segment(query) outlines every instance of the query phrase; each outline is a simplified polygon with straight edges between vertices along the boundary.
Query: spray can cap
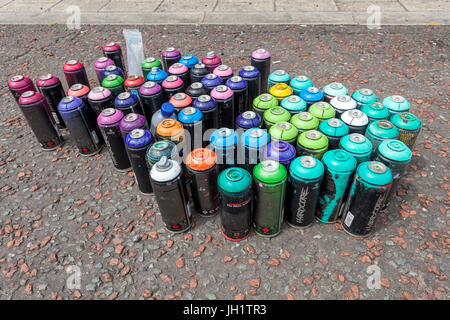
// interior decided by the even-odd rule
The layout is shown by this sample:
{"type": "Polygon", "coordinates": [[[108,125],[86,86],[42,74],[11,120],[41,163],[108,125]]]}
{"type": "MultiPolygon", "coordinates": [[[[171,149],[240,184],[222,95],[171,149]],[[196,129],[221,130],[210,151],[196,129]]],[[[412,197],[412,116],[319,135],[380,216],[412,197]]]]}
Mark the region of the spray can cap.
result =
{"type": "Polygon", "coordinates": [[[156,164],[158,171],[160,171],[164,172],[170,170],[172,167],[173,166],[171,162],[167,157],[168,156],[163,156],[156,164]]]}
{"type": "Polygon", "coordinates": [[[167,102],[166,102],[162,104],[161,109],[161,114],[166,118],[171,116],[174,112],[174,107],[171,103],[167,102]]]}

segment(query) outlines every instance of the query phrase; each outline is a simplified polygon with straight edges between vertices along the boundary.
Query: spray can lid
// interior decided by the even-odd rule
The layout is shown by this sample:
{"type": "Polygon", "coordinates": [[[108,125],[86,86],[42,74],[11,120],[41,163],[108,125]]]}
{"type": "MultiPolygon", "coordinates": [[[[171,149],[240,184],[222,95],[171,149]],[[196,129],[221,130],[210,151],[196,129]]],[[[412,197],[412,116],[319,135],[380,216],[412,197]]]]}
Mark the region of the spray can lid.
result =
{"type": "Polygon", "coordinates": [[[161,109],[161,114],[166,118],[170,117],[174,112],[174,108],[173,104],[169,103],[170,102],[166,102],[162,104],[161,109]]]}

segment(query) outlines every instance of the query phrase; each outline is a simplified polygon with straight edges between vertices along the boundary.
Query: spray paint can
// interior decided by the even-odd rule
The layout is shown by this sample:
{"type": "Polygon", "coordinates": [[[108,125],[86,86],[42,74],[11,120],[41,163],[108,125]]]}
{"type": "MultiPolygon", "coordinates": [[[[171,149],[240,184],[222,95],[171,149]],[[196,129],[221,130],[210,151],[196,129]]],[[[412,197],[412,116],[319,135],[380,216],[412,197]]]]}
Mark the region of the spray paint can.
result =
{"type": "Polygon", "coordinates": [[[161,85],[163,89],[164,95],[166,101],[169,101],[171,97],[177,93],[181,93],[183,92],[185,87],[183,82],[179,77],[172,75],[170,75],[163,81],[161,85]]]}
{"type": "Polygon", "coordinates": [[[206,56],[202,59],[202,63],[207,67],[208,67],[210,73],[213,73],[214,69],[223,63],[220,57],[216,55],[214,51],[211,51],[206,54],[206,56]]]}
{"type": "Polygon", "coordinates": [[[247,130],[247,129],[261,127],[262,123],[261,117],[256,113],[252,111],[246,111],[238,116],[236,120],[236,129],[240,129],[247,130]]]}
{"type": "Polygon", "coordinates": [[[161,68],[161,61],[157,59],[154,57],[149,57],[144,59],[141,65],[142,70],[144,79],[147,79],[147,75],[151,72],[152,68],[156,67],[161,68]]]}
{"type": "Polygon", "coordinates": [[[288,111],[281,107],[274,107],[264,112],[264,114],[263,118],[264,126],[269,131],[271,127],[277,123],[282,122],[288,122],[290,119],[290,114],[288,111]]]}
{"type": "Polygon", "coordinates": [[[336,113],[336,118],[340,119],[343,113],[347,111],[352,110],[357,108],[357,104],[355,100],[349,96],[347,95],[340,95],[333,97],[330,101],[331,106],[335,109],[336,113]]]}
{"type": "Polygon", "coordinates": [[[163,82],[168,76],[167,72],[162,69],[158,67],[153,67],[147,75],[147,80],[150,81],[155,82],[159,84],[162,84],[163,82]]]}
{"type": "Polygon", "coordinates": [[[184,232],[190,229],[192,216],[187,192],[181,167],[176,161],[168,159],[165,155],[152,168],[150,174],[152,187],[161,215],[163,221],[167,230],[176,233],[184,232]]]}
{"type": "Polygon", "coordinates": [[[280,104],[282,100],[293,94],[293,90],[287,84],[283,83],[276,83],[275,85],[270,88],[269,93],[277,99],[280,104]]]}
{"type": "Polygon", "coordinates": [[[413,146],[422,127],[421,121],[413,113],[404,112],[399,114],[394,114],[390,119],[392,123],[396,126],[399,132],[398,139],[407,145],[411,150],[413,146]]]}
{"type": "Polygon", "coordinates": [[[209,90],[205,87],[203,85],[201,82],[193,82],[186,90],[186,94],[190,96],[193,99],[191,100],[195,100],[202,95],[207,95],[209,94],[209,90]]]}
{"type": "Polygon", "coordinates": [[[129,92],[121,92],[115,99],[115,103],[114,101],[115,108],[119,109],[120,110],[126,115],[130,113],[137,113],[141,114],[143,113],[138,99],[136,95],[132,94],[129,92]]]}
{"type": "Polygon", "coordinates": [[[290,95],[282,100],[281,103],[281,107],[285,108],[293,117],[293,115],[303,111],[307,111],[307,106],[305,101],[298,96],[294,95],[290,95]]]}
{"type": "Polygon", "coordinates": [[[182,124],[184,129],[189,133],[189,140],[185,134],[185,141],[190,144],[190,151],[201,147],[203,143],[202,137],[203,131],[203,116],[201,111],[193,107],[186,107],[179,112],[178,117],[178,121],[182,124]]]}
{"type": "Polygon", "coordinates": [[[284,165],[288,169],[291,162],[296,156],[296,152],[295,147],[291,144],[285,141],[281,140],[272,140],[265,148],[264,146],[264,151],[262,155],[262,161],[267,160],[274,160],[284,165]]]}
{"type": "Polygon", "coordinates": [[[123,136],[121,135],[120,124],[124,117],[123,113],[119,110],[111,108],[108,108],[103,110],[100,114],[97,119],[97,123],[106,145],[114,166],[119,172],[125,172],[131,170],[131,165],[125,148],[123,136]]]}
{"type": "Polygon", "coordinates": [[[31,79],[22,75],[16,75],[11,78],[8,84],[9,89],[11,93],[17,102],[22,94],[27,91],[32,91],[36,92],[37,91],[31,79]]]}
{"type": "Polygon", "coordinates": [[[341,138],[339,145],[339,148],[344,150],[348,152],[353,155],[359,164],[369,160],[372,153],[372,143],[364,136],[358,133],[352,133],[341,138]]]}
{"type": "Polygon", "coordinates": [[[293,125],[297,128],[299,134],[310,130],[314,130],[318,129],[319,125],[319,120],[308,112],[301,112],[297,114],[295,114],[291,117],[290,122],[293,125]]]}
{"type": "Polygon", "coordinates": [[[316,130],[310,130],[303,133],[298,136],[296,145],[297,155],[301,156],[304,155],[308,155],[320,160],[325,152],[328,150],[328,139],[325,135],[320,132],[316,130]]]}
{"type": "Polygon", "coordinates": [[[115,75],[112,74],[105,77],[102,82],[102,87],[109,89],[114,96],[115,97],[116,97],[121,93],[125,91],[124,85],[124,81],[122,77],[115,75]]]}
{"type": "Polygon", "coordinates": [[[170,141],[164,140],[162,141],[157,141],[154,143],[147,149],[146,158],[148,168],[151,170],[154,165],[164,156],[168,158],[168,159],[177,158],[178,152],[176,145],[170,141]]]}
{"type": "Polygon", "coordinates": [[[228,66],[223,64],[221,65],[220,65],[213,70],[214,75],[215,74],[222,79],[222,84],[226,85],[227,80],[233,77],[233,70],[228,66]]]}
{"type": "Polygon", "coordinates": [[[371,141],[372,145],[372,154],[375,152],[378,146],[382,141],[392,139],[397,139],[399,132],[397,128],[388,120],[380,120],[374,122],[369,125],[366,131],[365,136],[371,141]]]}
{"type": "Polygon", "coordinates": [[[262,119],[265,111],[273,107],[279,106],[278,105],[278,100],[274,97],[271,95],[267,93],[263,93],[257,97],[253,100],[253,111],[258,114],[262,119]]]}
{"type": "Polygon", "coordinates": [[[94,68],[99,84],[101,84],[103,80],[104,77],[103,72],[107,66],[114,65],[114,61],[106,57],[99,57],[94,64],[94,68]]]}
{"type": "Polygon", "coordinates": [[[114,64],[118,67],[125,71],[125,66],[123,58],[123,56],[121,48],[117,43],[113,42],[109,42],[103,46],[103,52],[105,56],[105,57],[109,58],[114,61],[114,64]]]}
{"type": "Polygon", "coordinates": [[[283,220],[285,199],[287,178],[287,171],[285,167],[278,162],[273,160],[265,160],[255,166],[253,173],[255,198],[254,199],[254,219],[253,226],[257,234],[264,237],[273,237],[277,235],[281,232],[281,225],[283,220]]]}
{"type": "Polygon", "coordinates": [[[287,192],[286,211],[286,221],[289,226],[296,228],[306,228],[310,226],[314,223],[315,212],[318,203],[321,186],[324,173],[324,166],[320,161],[310,156],[302,156],[294,159],[289,168],[289,176],[287,192]]]}
{"type": "Polygon", "coordinates": [[[319,122],[323,122],[329,119],[334,118],[336,114],[335,110],[329,103],[325,102],[318,102],[313,104],[309,107],[308,112],[319,120],[319,122]]]}
{"type": "Polygon", "coordinates": [[[179,77],[183,82],[186,87],[190,84],[190,80],[188,67],[185,65],[181,63],[178,62],[173,64],[169,67],[168,73],[171,75],[174,75],[179,77]]]}
{"type": "Polygon", "coordinates": [[[163,51],[162,56],[163,67],[165,71],[169,72],[168,71],[171,66],[176,63],[181,59],[181,55],[180,51],[173,47],[168,47],[163,51]]]}
{"type": "Polygon", "coordinates": [[[198,63],[194,65],[194,66],[190,71],[191,84],[192,83],[197,82],[201,82],[201,81],[206,75],[210,73],[208,68],[205,64],[201,63],[198,63]]]}
{"type": "Polygon", "coordinates": [[[405,112],[409,112],[410,108],[410,103],[403,96],[397,95],[393,95],[388,97],[387,97],[382,100],[382,105],[389,109],[391,115],[400,113],[405,112]]]}
{"type": "Polygon", "coordinates": [[[234,111],[234,102],[233,91],[228,87],[223,85],[219,85],[211,91],[211,97],[214,98],[217,103],[219,127],[225,127],[234,129],[234,122],[235,118],[234,111]]]}
{"type": "Polygon", "coordinates": [[[349,133],[359,133],[363,135],[365,134],[369,121],[367,115],[360,110],[358,109],[352,109],[354,110],[349,110],[344,112],[341,116],[341,120],[347,125],[349,129],[349,133]]]}
{"type": "Polygon", "coordinates": [[[304,89],[306,89],[310,87],[313,87],[313,83],[311,79],[304,75],[299,75],[299,76],[292,78],[289,84],[290,86],[293,90],[294,95],[295,95],[299,96],[300,92],[304,89]]]}
{"type": "Polygon", "coordinates": [[[261,90],[260,83],[261,85],[261,78],[258,69],[252,66],[245,66],[244,68],[240,70],[239,75],[247,82],[248,92],[248,100],[247,105],[249,109],[252,107],[253,100],[260,94],[261,90]]]}
{"type": "Polygon", "coordinates": [[[336,118],[332,118],[319,124],[319,131],[326,135],[328,139],[328,150],[333,150],[339,148],[339,143],[341,138],[346,135],[350,133],[347,125],[343,121],[336,118]]]}
{"type": "Polygon", "coordinates": [[[62,117],[71,135],[74,139],[79,151],[82,156],[91,156],[98,153],[101,149],[103,145],[103,141],[95,120],[90,118],[90,115],[87,107],[80,98],[71,96],[65,96],[58,105],[58,110],[62,117]]]}
{"type": "MultiPolygon", "coordinates": [[[[215,100],[208,95],[201,95],[194,101],[193,106],[199,110],[200,110],[203,115],[203,124],[205,133],[208,133],[208,130],[215,129],[219,127],[218,113],[217,104],[215,100]]],[[[204,138],[208,141],[208,136],[204,138]]]]}
{"type": "Polygon", "coordinates": [[[248,88],[247,84],[245,80],[239,76],[233,76],[225,83],[229,88],[233,90],[234,104],[234,115],[237,115],[249,110],[248,101],[248,88]]]}
{"type": "Polygon", "coordinates": [[[344,207],[350,179],[352,177],[357,165],[357,161],[352,155],[345,151],[340,149],[327,151],[322,158],[325,170],[319,201],[316,212],[316,216],[319,221],[325,223],[335,223],[344,207]]]}
{"type": "Polygon", "coordinates": [[[226,169],[219,174],[218,181],[219,209],[222,227],[222,233],[226,239],[233,241],[239,241],[247,238],[251,230],[252,214],[253,199],[252,176],[247,171],[236,167],[226,169]]]}
{"type": "Polygon", "coordinates": [[[163,96],[162,88],[158,83],[151,81],[147,81],[140,87],[139,91],[139,95],[143,113],[148,123],[151,123],[151,119],[154,113],[158,111],[161,107],[164,101],[163,96]]]}
{"type": "Polygon", "coordinates": [[[183,109],[192,105],[192,98],[188,95],[184,93],[180,92],[175,94],[170,98],[169,103],[170,103],[174,106],[175,114],[179,114],[183,109]]]}
{"type": "Polygon", "coordinates": [[[291,78],[289,74],[284,70],[276,70],[270,74],[267,81],[268,83],[267,87],[267,91],[271,92],[270,91],[270,90],[275,84],[279,83],[283,83],[287,85],[288,85],[291,78]]]}
{"type": "Polygon", "coordinates": [[[231,129],[227,128],[221,128],[214,131],[211,136],[210,139],[211,144],[210,145],[212,149],[216,155],[217,163],[219,172],[220,172],[227,168],[237,165],[237,145],[238,137],[235,131],[231,129]]]}
{"type": "Polygon", "coordinates": [[[37,87],[39,91],[45,98],[48,106],[49,106],[51,114],[55,120],[56,124],[59,129],[66,128],[62,118],[59,114],[57,108],[58,104],[65,95],[63,87],[59,79],[51,74],[43,74],[37,81],[37,87]]]}
{"type": "MultiPolygon", "coordinates": [[[[88,108],[88,111],[91,111],[88,99],[88,95],[90,91],[89,87],[85,85],[79,84],[73,84],[69,89],[67,93],[67,96],[72,96],[80,98],[83,102],[88,108]]],[[[90,115],[95,121],[95,116],[93,112],[93,110],[90,115]]]]}
{"type": "Polygon", "coordinates": [[[382,205],[387,191],[391,184],[392,178],[391,170],[382,163],[375,161],[367,161],[359,165],[356,171],[355,177],[351,186],[349,195],[343,216],[342,222],[343,230],[354,236],[366,237],[371,233],[377,217],[382,205]]]}
{"type": "Polygon", "coordinates": [[[158,141],[165,140],[171,141],[177,144],[183,141],[184,134],[184,130],[182,125],[179,121],[169,118],[163,120],[157,125],[156,130],[156,138],[158,141]]]}
{"type": "Polygon", "coordinates": [[[297,128],[290,123],[288,122],[279,122],[274,125],[269,129],[269,133],[272,141],[275,140],[282,140],[287,142],[293,145],[295,145],[297,139],[298,133],[298,132],[297,128]]]}
{"type": "Polygon", "coordinates": [[[129,113],[125,115],[124,115],[120,122],[120,132],[123,140],[124,142],[127,136],[132,130],[137,129],[143,129],[148,130],[149,128],[148,124],[144,116],[140,114],[136,113],[129,113]]]}
{"type": "Polygon", "coordinates": [[[144,83],[145,81],[143,77],[139,75],[134,75],[129,75],[125,81],[124,80],[124,84],[125,90],[133,94],[139,99],[139,97],[138,93],[140,88],[144,83]]]}
{"type": "Polygon", "coordinates": [[[390,114],[389,109],[384,106],[380,103],[378,102],[374,102],[374,103],[362,105],[360,109],[363,112],[368,116],[369,122],[370,123],[379,120],[388,120],[390,116],[390,114]]]}
{"type": "Polygon", "coordinates": [[[114,98],[110,90],[107,89],[102,87],[95,87],[89,92],[88,97],[88,101],[91,108],[97,117],[99,116],[103,109],[112,108],[114,107],[114,98]]]}
{"type": "Polygon", "coordinates": [[[324,95],[324,99],[326,102],[330,102],[334,97],[344,95],[348,95],[348,90],[342,83],[336,82],[332,82],[324,87],[323,90],[324,95]]]}
{"type": "Polygon", "coordinates": [[[193,68],[199,61],[197,57],[196,57],[191,54],[186,54],[188,55],[184,55],[180,58],[179,63],[181,63],[185,65],[189,70],[193,68]]]}
{"type": "Polygon", "coordinates": [[[256,68],[259,72],[261,81],[260,86],[260,92],[261,94],[261,90],[266,90],[267,87],[268,89],[268,84],[267,80],[271,71],[271,63],[270,65],[271,60],[271,56],[270,52],[266,50],[261,48],[254,51],[253,52],[251,56],[251,65],[256,68]]]}
{"type": "Polygon", "coordinates": [[[324,96],[322,92],[316,87],[309,87],[307,88],[302,90],[299,94],[300,98],[301,98],[306,102],[308,107],[317,102],[319,102],[323,100],[324,96]]]}
{"type": "Polygon", "coordinates": [[[222,79],[218,76],[216,74],[210,73],[203,77],[203,78],[201,81],[201,82],[205,88],[206,88],[210,91],[217,86],[222,84],[222,79]]]}
{"type": "Polygon", "coordinates": [[[63,66],[63,70],[68,86],[69,87],[70,87],[75,84],[81,84],[85,85],[89,88],[89,81],[87,76],[86,71],[82,63],[76,60],[70,60],[63,66]]]}
{"type": "Polygon", "coordinates": [[[377,102],[378,98],[377,97],[371,89],[364,88],[354,92],[351,97],[357,102],[358,108],[362,105],[365,104],[369,104],[375,102],[377,102]]]}
{"type": "MultiPolygon", "coordinates": [[[[104,68],[106,69],[102,71],[103,79],[110,75],[116,75],[121,77],[124,78],[124,71],[120,68],[114,65],[110,65],[104,68]]],[[[103,80],[102,79],[102,84],[103,82],[103,80]]]]}
{"type": "Polygon", "coordinates": [[[49,151],[53,150],[62,145],[64,142],[62,135],[57,127],[54,119],[51,115],[50,109],[46,102],[45,97],[40,93],[33,91],[25,91],[18,100],[19,107],[35,136],[42,149],[49,151]]]}
{"type": "Polygon", "coordinates": [[[268,144],[270,140],[270,136],[265,130],[258,128],[251,128],[244,132],[240,137],[241,141],[242,150],[239,150],[238,155],[238,163],[242,163],[241,167],[245,169],[250,172],[253,172],[253,169],[260,160],[264,151],[264,147],[268,144]],[[243,160],[241,152],[242,152],[243,150],[243,160]]]}
{"type": "Polygon", "coordinates": [[[148,172],[148,168],[146,164],[146,152],[152,141],[152,136],[150,132],[144,129],[133,129],[127,136],[125,140],[125,144],[126,150],[128,154],[133,171],[136,182],[141,193],[146,194],[152,193],[153,191],[148,172]]]}

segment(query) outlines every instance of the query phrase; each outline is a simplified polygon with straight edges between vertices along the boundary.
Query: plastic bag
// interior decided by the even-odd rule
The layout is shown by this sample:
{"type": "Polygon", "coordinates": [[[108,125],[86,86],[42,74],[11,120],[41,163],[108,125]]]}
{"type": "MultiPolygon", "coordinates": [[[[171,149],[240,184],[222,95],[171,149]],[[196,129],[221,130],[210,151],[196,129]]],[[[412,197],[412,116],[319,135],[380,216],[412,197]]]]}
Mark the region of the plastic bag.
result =
{"type": "Polygon", "coordinates": [[[127,66],[128,74],[132,74],[143,75],[141,67],[141,64],[144,59],[142,35],[140,31],[135,29],[123,29],[123,35],[124,35],[127,47],[127,66]]]}

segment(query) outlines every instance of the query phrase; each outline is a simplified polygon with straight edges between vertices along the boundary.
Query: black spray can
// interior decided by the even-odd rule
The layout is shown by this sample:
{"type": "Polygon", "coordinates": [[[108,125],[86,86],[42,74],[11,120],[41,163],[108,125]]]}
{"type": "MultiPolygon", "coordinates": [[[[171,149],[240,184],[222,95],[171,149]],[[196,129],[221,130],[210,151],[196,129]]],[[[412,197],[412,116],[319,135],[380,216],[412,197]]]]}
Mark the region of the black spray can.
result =
{"type": "Polygon", "coordinates": [[[226,85],[233,90],[234,104],[234,115],[238,115],[246,111],[250,110],[248,103],[248,89],[247,84],[245,80],[239,76],[233,76],[227,81],[226,85]]]}
{"type": "Polygon", "coordinates": [[[271,56],[270,52],[264,49],[257,49],[252,53],[251,60],[251,65],[258,69],[259,73],[260,71],[260,75],[261,81],[260,88],[264,88],[263,90],[268,87],[267,86],[267,81],[270,74],[270,70],[271,56]]]}
{"type": "Polygon", "coordinates": [[[124,74],[126,71],[124,62],[121,48],[117,43],[113,42],[109,42],[103,46],[103,50],[104,56],[112,60],[113,60],[115,66],[116,66],[123,70],[124,74]]]}
{"type": "Polygon", "coordinates": [[[191,83],[193,83],[197,82],[201,83],[201,81],[206,75],[210,73],[208,68],[205,64],[201,63],[197,63],[194,67],[190,69],[190,75],[191,83]]]}
{"type": "Polygon", "coordinates": [[[140,87],[139,91],[139,95],[142,108],[144,116],[145,116],[148,123],[151,123],[151,119],[154,113],[158,111],[161,107],[164,102],[163,92],[161,86],[155,82],[151,81],[147,81],[140,87]]]}
{"type": "Polygon", "coordinates": [[[239,74],[247,83],[248,91],[248,95],[247,110],[251,110],[251,109],[253,105],[253,100],[260,94],[261,90],[260,83],[261,85],[261,79],[259,71],[253,66],[247,66],[242,69],[241,70],[239,74]]]}
{"type": "Polygon", "coordinates": [[[217,104],[215,100],[208,95],[202,95],[194,101],[193,106],[201,111],[203,115],[203,123],[205,134],[204,141],[208,141],[211,134],[213,129],[214,130],[219,127],[218,114],[217,104]],[[210,130],[210,132],[207,131],[210,130]]]}
{"type": "Polygon", "coordinates": [[[209,92],[209,90],[205,88],[201,82],[197,82],[193,83],[187,88],[185,93],[190,96],[193,101],[202,95],[207,95],[209,92]]]}
{"type": "Polygon", "coordinates": [[[115,99],[115,103],[114,101],[115,108],[120,110],[122,111],[124,115],[126,115],[130,113],[134,113],[143,114],[141,106],[137,97],[137,96],[129,92],[121,92],[115,99]]]}
{"type": "Polygon", "coordinates": [[[107,89],[102,87],[94,87],[89,93],[87,98],[90,106],[95,114],[97,118],[103,110],[109,108],[113,108],[114,106],[114,97],[110,90],[107,89]]]}
{"type": "Polygon", "coordinates": [[[37,87],[40,93],[46,98],[47,104],[49,108],[58,128],[60,129],[65,128],[64,122],[57,109],[58,104],[65,95],[63,87],[59,79],[51,74],[45,74],[40,77],[37,81],[37,87]]]}
{"type": "Polygon", "coordinates": [[[233,91],[228,87],[224,85],[220,85],[216,87],[211,91],[211,97],[214,98],[217,103],[218,113],[218,117],[219,127],[226,127],[234,130],[235,123],[234,108],[234,104],[233,91]]]}

